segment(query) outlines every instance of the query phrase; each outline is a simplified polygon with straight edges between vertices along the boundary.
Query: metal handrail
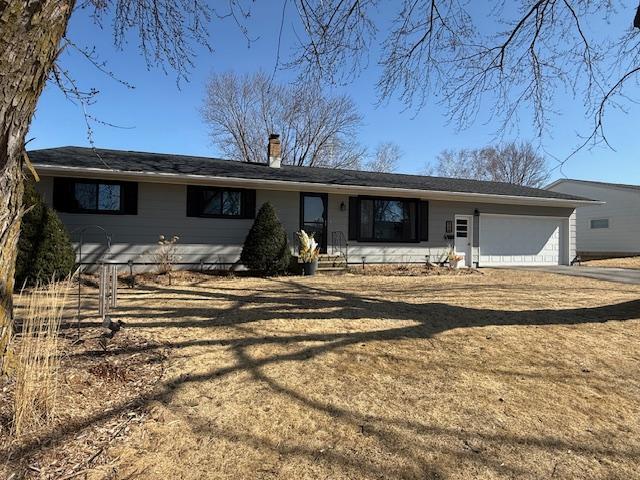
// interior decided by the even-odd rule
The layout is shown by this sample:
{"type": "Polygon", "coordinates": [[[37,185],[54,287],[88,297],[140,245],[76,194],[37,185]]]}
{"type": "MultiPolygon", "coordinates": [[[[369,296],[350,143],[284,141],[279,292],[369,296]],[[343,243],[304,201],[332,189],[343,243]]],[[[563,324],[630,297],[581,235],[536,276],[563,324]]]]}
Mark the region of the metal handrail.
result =
{"type": "Polygon", "coordinates": [[[348,243],[344,234],[342,231],[331,231],[331,251],[332,255],[336,255],[336,252],[345,258],[345,263],[348,263],[348,243]]]}

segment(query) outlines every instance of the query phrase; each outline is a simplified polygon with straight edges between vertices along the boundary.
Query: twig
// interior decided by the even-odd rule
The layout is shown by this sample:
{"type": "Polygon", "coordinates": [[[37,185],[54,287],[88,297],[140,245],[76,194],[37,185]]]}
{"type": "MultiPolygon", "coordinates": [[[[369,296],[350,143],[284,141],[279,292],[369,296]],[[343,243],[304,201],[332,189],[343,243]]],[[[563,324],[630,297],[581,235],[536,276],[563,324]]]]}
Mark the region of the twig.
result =
{"type": "MultiPolygon", "coordinates": [[[[111,444],[118,436],[128,425],[135,417],[131,416],[120,425],[116,430],[114,434],[98,449],[85,461],[78,465],[77,468],[81,468],[87,466],[93,462],[101,453],[103,453],[107,446],[111,444]]],[[[58,480],[67,480],[75,477],[87,471],[86,467],[85,469],[79,470],[58,478],[58,480]]]]}

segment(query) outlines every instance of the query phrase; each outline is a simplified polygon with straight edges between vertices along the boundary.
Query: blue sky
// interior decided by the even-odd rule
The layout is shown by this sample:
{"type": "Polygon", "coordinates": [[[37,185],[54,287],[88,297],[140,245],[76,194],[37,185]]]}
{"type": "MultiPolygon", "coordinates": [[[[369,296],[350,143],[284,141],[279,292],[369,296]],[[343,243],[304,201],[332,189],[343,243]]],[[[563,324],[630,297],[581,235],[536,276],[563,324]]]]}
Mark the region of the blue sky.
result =
{"type": "MultiPolygon", "coordinates": [[[[156,68],[148,69],[134,38],[123,51],[116,51],[107,18],[104,31],[95,26],[85,11],[74,12],[69,29],[69,37],[80,45],[95,46],[100,57],[117,76],[135,86],[132,91],[103,74],[77,54],[63,53],[62,62],[84,89],[94,87],[101,92],[90,111],[95,117],[127,128],[94,125],[94,139],[97,147],[214,156],[218,153],[210,141],[199,113],[207,77],[212,73],[233,70],[239,73],[252,72],[260,68],[270,72],[274,68],[279,12],[270,2],[257,2],[248,25],[252,35],[259,38],[249,46],[234,23],[216,21],[211,27],[211,42],[215,50],[211,53],[202,48],[196,48],[197,56],[188,81],[177,87],[175,74],[156,68]]],[[[398,171],[417,174],[445,148],[482,147],[493,142],[496,125],[480,121],[467,130],[459,131],[447,122],[446,112],[437,105],[429,104],[417,114],[413,111],[403,111],[403,105],[392,97],[378,107],[375,85],[379,72],[375,64],[376,50],[371,55],[370,67],[354,82],[342,87],[335,87],[336,92],[350,94],[364,118],[359,141],[372,149],[379,141],[392,141],[400,145],[404,154],[398,171]]],[[[563,167],[565,177],[640,184],[638,124],[640,126],[638,105],[630,104],[627,113],[610,109],[606,116],[608,138],[616,151],[601,147],[581,151],[563,167]]],[[[68,102],[54,84],[49,84],[42,95],[28,136],[30,149],[70,145],[89,146],[81,107],[68,102]]],[[[584,118],[582,102],[568,95],[558,99],[556,109],[563,114],[553,118],[551,132],[542,141],[552,167],[556,164],[551,157],[565,158],[579,141],[578,135],[588,131],[589,120],[584,118]]],[[[523,117],[510,139],[534,139],[529,118],[523,117]]],[[[294,41],[289,21],[284,24],[283,48],[284,54],[294,41]]],[[[276,80],[288,81],[293,73],[279,70],[276,80]]],[[[559,170],[554,170],[554,179],[562,175],[559,170]]],[[[611,26],[623,28],[615,20],[611,26]]]]}

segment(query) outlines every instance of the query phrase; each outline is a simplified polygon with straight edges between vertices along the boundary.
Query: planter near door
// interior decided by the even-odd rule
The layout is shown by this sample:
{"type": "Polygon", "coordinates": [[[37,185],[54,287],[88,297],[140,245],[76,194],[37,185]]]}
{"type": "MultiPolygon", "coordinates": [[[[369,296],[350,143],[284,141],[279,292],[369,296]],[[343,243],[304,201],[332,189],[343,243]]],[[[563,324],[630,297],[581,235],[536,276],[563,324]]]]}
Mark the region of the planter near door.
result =
{"type": "Polygon", "coordinates": [[[305,276],[312,276],[316,273],[318,265],[318,261],[317,259],[313,261],[308,263],[303,263],[303,272],[305,276]]]}

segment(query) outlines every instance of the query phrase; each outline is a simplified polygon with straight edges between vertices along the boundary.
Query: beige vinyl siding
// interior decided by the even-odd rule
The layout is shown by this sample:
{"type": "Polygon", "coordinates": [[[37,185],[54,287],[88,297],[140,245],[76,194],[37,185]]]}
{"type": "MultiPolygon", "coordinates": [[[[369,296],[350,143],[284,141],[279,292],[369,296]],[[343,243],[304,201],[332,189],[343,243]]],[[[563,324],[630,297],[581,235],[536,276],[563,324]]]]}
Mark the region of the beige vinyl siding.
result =
{"type": "MultiPolygon", "coordinates": [[[[349,262],[360,263],[365,256],[365,262],[425,262],[425,256],[429,255],[431,262],[440,258],[446,251],[449,244],[453,244],[453,240],[444,239],[447,220],[454,220],[455,215],[473,215],[476,209],[481,213],[517,215],[552,216],[568,218],[574,209],[569,208],[547,207],[481,203],[442,201],[423,199],[429,202],[429,240],[416,243],[386,243],[349,241],[349,262]]],[[[348,208],[344,211],[339,210],[342,202],[348,207],[349,195],[335,195],[329,194],[329,231],[338,230],[342,231],[348,239],[348,208]]],[[[473,235],[473,262],[478,261],[479,219],[474,216],[473,235]]],[[[563,262],[567,262],[566,257],[563,262]]]]}
{"type": "MultiPolygon", "coordinates": [[[[151,262],[159,235],[180,237],[177,249],[181,262],[215,262],[232,263],[238,260],[244,240],[253,222],[249,219],[192,218],[186,216],[186,185],[139,182],[138,193],[138,215],[108,215],[59,213],[74,242],[79,242],[80,230],[84,229],[83,261],[151,262]],[[100,226],[108,232],[111,238],[110,248],[106,242],[105,235],[94,226],[100,226]]],[[[417,243],[397,243],[349,242],[349,262],[361,262],[363,255],[367,262],[424,262],[426,254],[435,261],[446,251],[447,245],[454,241],[444,239],[446,219],[453,221],[456,214],[473,215],[476,208],[482,213],[494,213],[569,217],[573,210],[569,208],[545,207],[431,200],[429,204],[429,241],[417,243]]],[[[291,243],[295,245],[295,232],[299,229],[300,209],[300,192],[256,189],[257,209],[268,200],[274,205],[291,243]]],[[[331,242],[331,232],[342,232],[348,239],[348,211],[349,195],[328,194],[328,242],[331,242]]],[[[53,177],[43,176],[38,188],[48,203],[52,203],[53,177]]],[[[474,221],[474,262],[478,256],[478,217],[474,221]]],[[[327,252],[333,253],[330,243],[327,252]]]]}
{"type": "MultiPolygon", "coordinates": [[[[71,234],[72,240],[77,243],[80,238],[80,231],[84,229],[83,238],[83,261],[95,262],[102,260],[124,262],[131,260],[135,262],[152,262],[159,235],[167,237],[179,236],[177,251],[181,262],[236,262],[240,254],[242,245],[254,220],[248,219],[223,219],[186,217],[186,185],[151,183],[140,182],[138,192],[138,215],[75,214],[59,212],[59,216],[71,234]],[[112,239],[109,249],[104,232],[94,226],[103,227],[112,239]]],[[[256,199],[258,207],[268,200],[274,205],[287,231],[292,232],[298,229],[298,211],[299,194],[295,192],[284,192],[257,190],[256,199]]],[[[53,177],[43,177],[38,187],[48,204],[52,205],[53,177]]]]}
{"type": "Polygon", "coordinates": [[[585,253],[640,253],[640,191],[623,187],[592,184],[567,180],[552,187],[552,191],[571,194],[604,201],[605,205],[583,206],[576,209],[575,230],[578,252],[585,253]],[[602,228],[594,229],[590,228],[590,221],[600,219],[609,219],[609,228],[602,228]]]}

